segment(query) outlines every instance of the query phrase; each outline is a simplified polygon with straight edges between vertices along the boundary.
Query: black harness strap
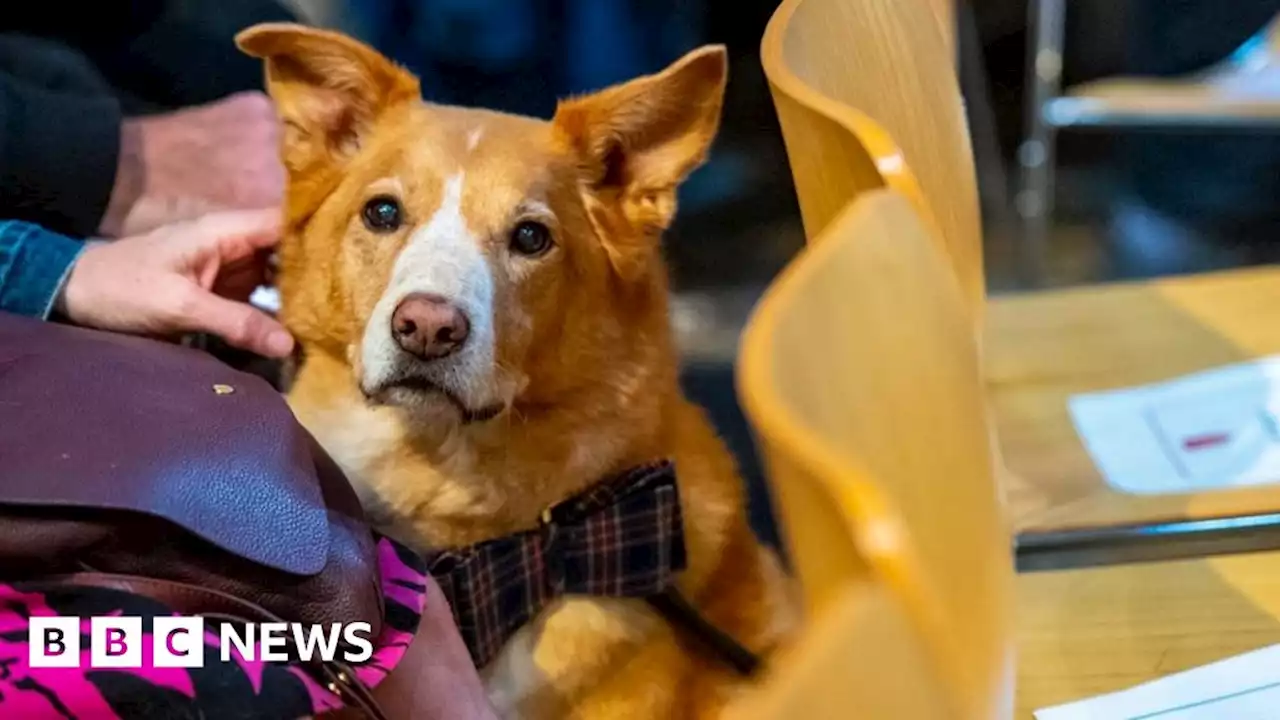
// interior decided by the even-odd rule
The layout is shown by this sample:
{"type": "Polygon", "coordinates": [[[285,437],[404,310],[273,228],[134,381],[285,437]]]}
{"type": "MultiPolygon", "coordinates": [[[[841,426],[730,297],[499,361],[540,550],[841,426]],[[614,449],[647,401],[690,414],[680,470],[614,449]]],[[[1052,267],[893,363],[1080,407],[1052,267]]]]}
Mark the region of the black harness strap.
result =
{"type": "Polygon", "coordinates": [[[754,675],[761,665],[760,657],[746,648],[735,639],[706,620],[691,603],[672,586],[661,594],[650,596],[645,599],[655,611],[676,628],[689,634],[701,644],[712,654],[731,667],[740,675],[747,677],[754,675]]]}

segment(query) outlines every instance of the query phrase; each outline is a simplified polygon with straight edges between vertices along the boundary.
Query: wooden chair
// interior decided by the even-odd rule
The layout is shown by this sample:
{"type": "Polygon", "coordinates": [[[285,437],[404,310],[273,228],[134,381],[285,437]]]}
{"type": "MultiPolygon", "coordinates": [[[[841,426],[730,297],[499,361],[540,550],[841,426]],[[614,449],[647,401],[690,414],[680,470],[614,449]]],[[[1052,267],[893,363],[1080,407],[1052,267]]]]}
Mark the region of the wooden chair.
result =
{"type": "MultiPolygon", "coordinates": [[[[868,190],[889,187],[905,195],[936,230],[932,236],[943,243],[962,285],[975,327],[981,338],[986,306],[981,216],[968,126],[952,62],[951,47],[930,21],[946,14],[940,0],[784,0],[767,26],[760,51],[784,137],[807,237],[816,238],[833,216],[853,198],[868,190]]],[[[993,435],[998,471],[1022,508],[1039,510],[1044,500],[1006,471],[993,435]]]]}
{"type": "Polygon", "coordinates": [[[948,259],[909,200],[891,190],[871,191],[835,218],[767,292],[745,332],[739,363],[740,397],[756,433],[787,544],[803,591],[808,629],[796,647],[784,654],[761,698],[747,700],[739,718],[846,718],[854,707],[860,717],[977,720],[1008,718],[1012,710],[1012,542],[994,476],[977,347],[962,293],[948,259]],[[915,682],[888,682],[896,672],[915,682]]]}
{"type": "Polygon", "coordinates": [[[944,44],[952,58],[956,57],[957,23],[956,0],[930,0],[944,44]]]}
{"type": "Polygon", "coordinates": [[[807,237],[814,239],[851,198],[872,188],[891,187],[909,198],[937,232],[958,271],[967,302],[977,318],[982,305],[984,290],[981,222],[972,150],[950,47],[939,28],[936,0],[784,0],[767,27],[762,45],[762,63],[771,87],[795,181],[807,237]],[[918,102],[921,97],[938,98],[927,106],[918,102]]]}
{"type": "MultiPolygon", "coordinates": [[[[1152,382],[1211,367],[1280,352],[1280,326],[1273,320],[1280,279],[1256,270],[1143,283],[1043,292],[993,299],[978,310],[989,398],[999,442],[997,460],[1019,534],[1021,559],[1039,564],[1065,561],[1062,554],[1081,547],[1080,562],[1097,563],[1125,546],[1128,560],[1277,545],[1267,529],[1280,526],[1280,485],[1213,490],[1175,495],[1127,495],[1111,489],[1096,469],[1074,429],[1066,403],[1072,394],[1152,382]]],[[[886,186],[904,193],[938,230],[971,302],[981,297],[981,231],[974,201],[974,174],[961,102],[951,78],[951,65],[932,30],[930,0],[785,0],[764,34],[762,53],[773,91],[809,238],[814,238],[850,198],[886,186]]]]}
{"type": "Polygon", "coordinates": [[[868,720],[962,720],[937,675],[917,629],[906,616],[903,607],[884,587],[868,584],[846,586],[820,614],[807,620],[799,639],[773,658],[764,685],[744,696],[722,716],[727,720],[848,720],[851,716],[868,720]]]}

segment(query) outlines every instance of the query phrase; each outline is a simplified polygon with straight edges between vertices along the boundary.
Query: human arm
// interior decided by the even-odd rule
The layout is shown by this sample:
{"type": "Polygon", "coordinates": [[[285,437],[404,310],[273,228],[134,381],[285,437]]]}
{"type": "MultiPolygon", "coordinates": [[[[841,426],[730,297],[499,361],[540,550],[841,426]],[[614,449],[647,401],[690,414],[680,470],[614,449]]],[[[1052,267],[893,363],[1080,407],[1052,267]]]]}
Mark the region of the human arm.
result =
{"type": "Polygon", "coordinates": [[[31,223],[4,219],[0,224],[0,311],[43,319],[48,318],[74,264],[85,246],[82,242],[50,231],[31,223]]]}
{"type": "Polygon", "coordinates": [[[261,65],[237,51],[232,37],[241,24],[288,14],[269,0],[240,0],[224,3],[104,1],[93,13],[82,13],[57,0],[23,5],[0,15],[0,31],[33,35],[31,46],[15,56],[32,58],[6,67],[0,78],[0,217],[26,220],[67,235],[121,237],[216,210],[279,206],[284,177],[278,161],[278,123],[269,100],[260,92],[232,92],[261,86],[261,65]],[[86,73],[104,74],[116,67],[115,85],[126,79],[148,87],[123,93],[132,97],[146,91],[155,107],[182,107],[178,111],[123,118],[120,104],[104,89],[91,89],[63,82],[57,71],[40,69],[78,62],[86,73]],[[162,28],[189,25],[188,33],[203,38],[164,49],[130,50],[135,44],[153,45],[146,37],[169,38],[162,28]],[[137,79],[153,71],[165,73],[165,78],[137,79]],[[137,63],[137,73],[119,68],[137,63]]]}
{"type": "Polygon", "coordinates": [[[118,237],[133,235],[218,210],[277,208],[283,199],[284,173],[278,157],[279,125],[270,101],[260,93],[242,93],[208,105],[143,118],[123,119],[114,100],[48,92],[0,74],[0,216],[39,224],[52,231],[80,237],[93,236],[118,237]]]}
{"type": "Polygon", "coordinates": [[[78,236],[95,234],[110,202],[117,175],[122,121],[119,108],[115,100],[50,92],[0,72],[0,217],[19,219],[41,225],[55,232],[78,236]]]}
{"type": "Polygon", "coordinates": [[[85,54],[114,86],[158,107],[179,107],[207,103],[232,93],[263,88],[261,65],[238,52],[233,41],[236,32],[260,22],[295,21],[293,14],[278,0],[226,0],[218,3],[201,0],[101,0],[87,5],[77,0],[45,0],[9,8],[0,19],[0,30],[25,33],[60,41],[85,54]]]}

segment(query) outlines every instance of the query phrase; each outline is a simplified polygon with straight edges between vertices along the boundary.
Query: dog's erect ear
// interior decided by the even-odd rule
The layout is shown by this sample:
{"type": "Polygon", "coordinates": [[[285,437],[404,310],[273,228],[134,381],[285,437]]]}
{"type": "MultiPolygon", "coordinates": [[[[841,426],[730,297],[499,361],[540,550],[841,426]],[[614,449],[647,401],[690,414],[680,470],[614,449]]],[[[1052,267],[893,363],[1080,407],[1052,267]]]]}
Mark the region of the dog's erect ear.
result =
{"type": "Polygon", "coordinates": [[[421,97],[418,81],[410,74],[371,48],[341,34],[294,24],[260,24],[241,32],[236,38],[238,46],[248,54],[265,60],[267,90],[274,100],[285,127],[283,157],[285,164],[294,178],[327,165],[340,164],[358,149],[362,135],[381,113],[391,107],[421,97]]]}
{"type": "MultiPolygon", "coordinates": [[[[707,46],[691,52],[658,74],[644,77],[586,96],[561,102],[553,122],[570,141],[582,159],[587,182],[600,200],[620,202],[627,219],[646,241],[666,228],[675,212],[675,187],[704,161],[719,125],[727,74],[727,55],[723,46],[707,46]]],[[[625,254],[626,248],[609,248],[614,256],[625,254]]]]}

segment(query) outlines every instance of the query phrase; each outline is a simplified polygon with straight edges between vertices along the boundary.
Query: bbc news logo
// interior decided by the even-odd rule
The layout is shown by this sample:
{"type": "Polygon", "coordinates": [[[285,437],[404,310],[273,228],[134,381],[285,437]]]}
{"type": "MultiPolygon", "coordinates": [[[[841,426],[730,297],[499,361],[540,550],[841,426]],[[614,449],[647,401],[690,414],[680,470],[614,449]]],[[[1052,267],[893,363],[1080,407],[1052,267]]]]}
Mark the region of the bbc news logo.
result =
{"type": "MultiPolygon", "coordinates": [[[[357,622],[346,624],[324,624],[274,623],[248,624],[219,623],[216,634],[221,662],[232,662],[234,652],[244,661],[286,662],[290,660],[359,663],[369,659],[373,652],[370,623],[357,622]]],[[[143,668],[144,647],[150,647],[151,666],[161,668],[201,668],[205,662],[206,635],[203,617],[153,617],[151,634],[144,634],[141,617],[89,617],[89,668],[143,668]]],[[[29,666],[48,668],[74,668],[85,666],[81,645],[85,618],[70,616],[28,618],[29,666]]]]}

